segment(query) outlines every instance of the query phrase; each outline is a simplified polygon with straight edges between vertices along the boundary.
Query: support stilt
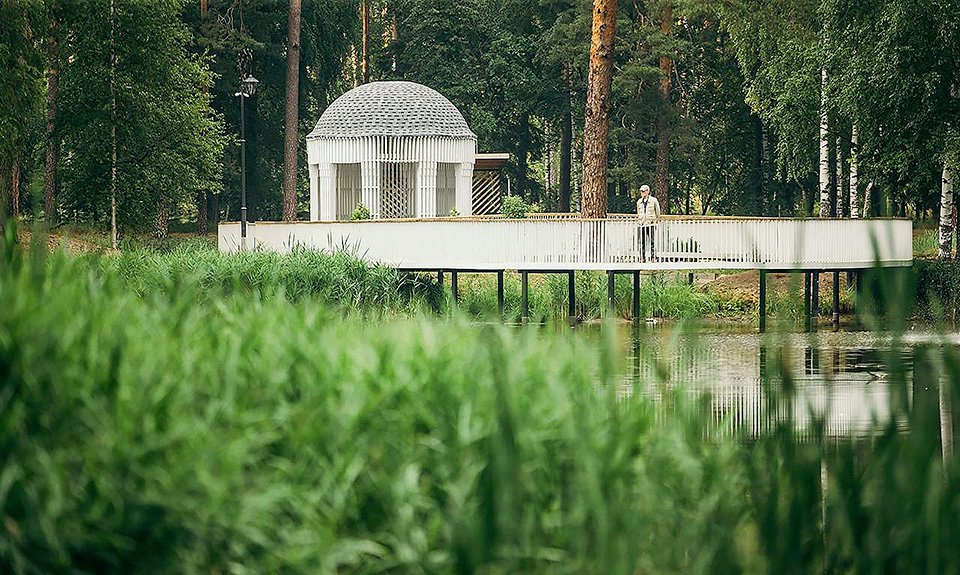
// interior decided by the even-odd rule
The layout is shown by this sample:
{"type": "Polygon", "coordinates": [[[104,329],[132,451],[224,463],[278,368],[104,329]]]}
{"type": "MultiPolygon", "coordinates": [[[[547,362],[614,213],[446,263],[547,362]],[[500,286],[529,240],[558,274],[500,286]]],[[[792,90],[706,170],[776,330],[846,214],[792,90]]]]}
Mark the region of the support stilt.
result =
{"type": "Polygon", "coordinates": [[[437,278],[438,284],[442,287],[444,283],[443,272],[443,270],[437,270],[437,278]]]}
{"type": "Polygon", "coordinates": [[[635,324],[640,322],[640,291],[641,273],[638,271],[633,271],[633,278],[632,303],[633,321],[635,324]]]}
{"type": "Polygon", "coordinates": [[[812,272],[812,299],[811,303],[812,311],[812,316],[815,320],[819,318],[820,304],[820,270],[812,272]]]}
{"type": "Polygon", "coordinates": [[[614,305],[615,283],[615,272],[611,271],[607,271],[607,288],[608,310],[611,314],[611,316],[614,311],[614,305]]]}
{"type": "Polygon", "coordinates": [[[504,321],[505,295],[504,297],[504,270],[497,271],[497,289],[498,307],[498,311],[501,322],[504,321]]]}
{"type": "Polygon", "coordinates": [[[459,296],[458,287],[458,271],[451,271],[451,292],[452,302],[454,306],[458,303],[459,296]]]}
{"type": "Polygon", "coordinates": [[[576,308],[575,277],[574,271],[567,272],[568,276],[568,321],[571,326],[575,324],[577,319],[576,308]]]}
{"type": "Polygon", "coordinates": [[[804,328],[807,332],[811,331],[811,313],[812,295],[811,290],[813,281],[811,272],[804,272],[804,328]]]}
{"type": "Polygon", "coordinates": [[[529,319],[528,284],[528,272],[522,270],[521,275],[521,319],[522,323],[527,323],[529,319]]]}
{"type": "Polygon", "coordinates": [[[833,291],[832,314],[833,327],[835,331],[839,329],[840,317],[839,311],[840,301],[840,271],[833,271],[833,291]]]}
{"type": "Polygon", "coordinates": [[[759,307],[758,311],[759,315],[759,331],[763,334],[766,330],[766,270],[759,270],[759,307]]]}

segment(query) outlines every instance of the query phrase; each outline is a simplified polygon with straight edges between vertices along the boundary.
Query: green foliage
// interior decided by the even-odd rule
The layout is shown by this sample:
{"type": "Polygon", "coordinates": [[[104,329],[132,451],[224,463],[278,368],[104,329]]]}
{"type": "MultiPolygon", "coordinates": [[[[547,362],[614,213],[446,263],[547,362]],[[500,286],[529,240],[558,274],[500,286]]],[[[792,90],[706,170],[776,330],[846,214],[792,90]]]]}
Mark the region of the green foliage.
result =
{"type": "Polygon", "coordinates": [[[358,203],[355,209],[351,215],[351,220],[371,220],[371,213],[369,209],[363,203],[358,203]]]}
{"type": "Polygon", "coordinates": [[[623,381],[616,367],[616,338],[598,341],[550,332],[417,319],[384,323],[339,316],[309,296],[294,302],[278,293],[219,292],[198,275],[177,272],[166,285],[138,293],[128,288],[136,258],[104,262],[16,249],[9,234],[0,254],[0,452],[2,457],[0,559],[10,572],[186,573],[305,572],[491,572],[633,574],[639,572],[947,571],[960,561],[955,510],[960,500],[960,464],[939,454],[938,381],[948,402],[959,399],[960,366],[955,351],[919,350],[912,361],[918,384],[909,392],[900,354],[883,356],[893,386],[913,401],[895,401],[868,439],[827,438],[818,419],[802,433],[789,415],[798,404],[788,354],[771,352],[761,383],[766,404],[760,435],[731,435],[709,406],[660,379],[623,381]]]}
{"type": "Polygon", "coordinates": [[[449,215],[451,217],[458,217],[460,214],[458,210],[454,207],[452,208],[451,209],[449,215]]]}
{"type": "Polygon", "coordinates": [[[530,211],[530,207],[522,197],[518,196],[505,196],[502,200],[501,213],[506,217],[512,219],[524,219],[530,211]]]}
{"type": "Polygon", "coordinates": [[[933,257],[937,256],[939,248],[939,230],[934,228],[916,230],[913,239],[913,251],[914,257],[920,259],[933,257]]]}
{"type": "MultiPolygon", "coordinates": [[[[217,79],[211,90],[213,110],[224,119],[228,134],[240,136],[240,111],[236,93],[241,78],[250,72],[261,82],[256,95],[246,102],[248,204],[252,220],[280,220],[282,201],[283,136],[286,75],[286,48],[289,2],[273,0],[245,0],[241,2],[209,2],[209,15],[201,21],[199,1],[186,3],[181,17],[193,33],[195,52],[209,56],[208,66],[217,79]]],[[[299,94],[299,142],[303,153],[303,141],[326,106],[348,86],[353,85],[347,77],[347,59],[351,45],[359,46],[359,3],[355,0],[302,0],[301,12],[299,94]]],[[[240,192],[240,150],[238,144],[226,148],[220,175],[223,190],[219,203],[226,219],[239,220],[240,192]]],[[[308,170],[304,155],[299,162],[299,212],[307,211],[308,170]]]]}
{"type": "Polygon", "coordinates": [[[960,261],[926,260],[916,260],[914,264],[920,308],[939,321],[945,319],[937,312],[941,310],[952,310],[954,315],[960,306],[960,261]]]}
{"type": "Polygon", "coordinates": [[[31,125],[32,115],[39,113],[39,101],[42,94],[41,83],[43,76],[43,61],[41,48],[44,36],[43,6],[40,2],[24,1],[20,2],[4,2],[0,7],[0,21],[5,22],[0,32],[0,66],[3,72],[0,76],[0,165],[7,169],[11,157],[17,153],[23,153],[24,140],[31,125]]]}
{"type": "Polygon", "coordinates": [[[152,226],[160,205],[167,205],[176,214],[192,205],[197,191],[217,192],[221,187],[222,157],[226,142],[221,119],[210,108],[209,88],[214,80],[204,59],[187,53],[191,32],[178,18],[184,2],[171,0],[150,3],[116,0],[116,21],[112,26],[109,0],[98,0],[66,6],[61,50],[66,58],[61,72],[60,115],[64,149],[63,176],[63,206],[78,219],[102,223],[109,222],[113,128],[116,134],[117,210],[120,227],[141,230],[152,226]],[[111,26],[115,37],[115,66],[111,66],[111,26]],[[116,112],[114,117],[111,81],[115,87],[116,112]]]}
{"type": "Polygon", "coordinates": [[[391,312],[411,311],[418,308],[439,309],[440,293],[437,285],[421,282],[417,276],[407,276],[385,267],[369,265],[357,258],[355,254],[344,250],[329,254],[301,249],[285,255],[268,252],[249,252],[227,255],[204,245],[182,244],[163,254],[150,249],[129,249],[118,255],[97,260],[99,271],[116,280],[126,289],[140,295],[176,293],[181,285],[193,286],[206,302],[235,294],[255,294],[262,298],[282,297],[290,301],[312,300],[326,307],[363,312],[391,312]]]}
{"type": "MultiPolygon", "coordinates": [[[[755,314],[755,304],[739,301],[728,295],[708,293],[687,284],[686,280],[672,274],[643,275],[641,287],[641,313],[643,318],[743,318],[755,314]]],[[[566,273],[556,274],[531,274],[528,295],[530,317],[533,321],[564,322],[568,317],[568,282],[566,273]]],[[[459,309],[470,316],[481,318],[494,318],[498,312],[496,278],[488,274],[459,274],[459,309]]],[[[596,320],[607,316],[607,293],[606,276],[603,272],[579,271],[575,273],[576,301],[576,315],[583,320],[596,320]]],[[[614,313],[617,318],[632,319],[632,277],[628,274],[618,274],[615,283],[614,313]]],[[[511,321],[519,321],[521,314],[521,287],[519,274],[508,272],[505,276],[505,317],[511,321]]]]}

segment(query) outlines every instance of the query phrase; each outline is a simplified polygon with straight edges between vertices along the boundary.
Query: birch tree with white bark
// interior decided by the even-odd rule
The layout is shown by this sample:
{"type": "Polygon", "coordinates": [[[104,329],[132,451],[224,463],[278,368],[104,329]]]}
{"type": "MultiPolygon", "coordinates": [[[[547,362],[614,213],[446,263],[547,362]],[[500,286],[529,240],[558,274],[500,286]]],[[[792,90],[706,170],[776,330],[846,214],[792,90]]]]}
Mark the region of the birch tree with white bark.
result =
{"type": "Polygon", "coordinates": [[[822,67],[821,72],[820,124],[819,129],[819,188],[820,196],[819,217],[824,218],[830,216],[830,183],[828,126],[827,91],[827,69],[822,67]]]}
{"type": "Polygon", "coordinates": [[[938,255],[939,259],[948,259],[952,257],[954,228],[954,213],[955,205],[953,191],[953,176],[949,165],[945,162],[942,173],[939,227],[939,248],[938,255]]]}
{"type": "Polygon", "coordinates": [[[852,127],[850,152],[849,187],[849,211],[851,220],[859,217],[858,166],[858,150],[859,138],[857,125],[854,123],[852,127]]]}

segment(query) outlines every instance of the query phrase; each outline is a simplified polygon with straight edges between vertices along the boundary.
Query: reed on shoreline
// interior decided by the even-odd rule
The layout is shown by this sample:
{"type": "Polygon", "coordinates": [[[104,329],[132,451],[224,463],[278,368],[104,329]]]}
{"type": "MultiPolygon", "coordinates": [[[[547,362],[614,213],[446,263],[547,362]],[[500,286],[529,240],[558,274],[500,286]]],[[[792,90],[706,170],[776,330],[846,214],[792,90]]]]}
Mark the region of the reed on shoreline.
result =
{"type": "MultiPolygon", "coordinates": [[[[227,290],[212,299],[210,278],[185,272],[131,290],[132,266],[20,251],[8,243],[0,254],[0,508],[0,562],[14,572],[189,573],[307,572],[544,573],[915,571],[950,572],[960,564],[956,510],[960,504],[960,471],[955,458],[941,454],[941,409],[915,409],[930,402],[894,402],[894,415],[864,440],[843,440],[808,431],[799,436],[787,410],[772,409],[768,435],[743,437],[716,423],[707,397],[700,398],[671,383],[666,373],[622,395],[614,329],[598,342],[551,330],[519,330],[427,315],[382,320],[332,308],[308,292],[291,299],[286,290],[227,290]]],[[[956,405],[960,375],[955,349],[929,350],[944,405],[956,405]]],[[[775,359],[764,384],[772,404],[792,408],[793,374],[775,359]]],[[[891,353],[887,371],[892,382],[904,382],[904,371],[891,353]]]]}

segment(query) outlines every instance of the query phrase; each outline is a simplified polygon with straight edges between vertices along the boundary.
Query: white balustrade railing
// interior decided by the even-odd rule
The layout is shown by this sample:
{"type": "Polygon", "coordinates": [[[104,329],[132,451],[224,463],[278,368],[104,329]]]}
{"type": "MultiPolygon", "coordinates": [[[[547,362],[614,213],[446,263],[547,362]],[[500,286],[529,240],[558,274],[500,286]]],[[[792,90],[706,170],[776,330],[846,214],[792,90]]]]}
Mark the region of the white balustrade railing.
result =
{"type": "MultiPolygon", "coordinates": [[[[912,264],[912,221],[897,219],[844,220],[840,219],[668,218],[652,227],[656,258],[641,252],[641,229],[636,219],[533,219],[451,218],[425,220],[385,220],[350,222],[259,222],[248,227],[248,245],[271,251],[286,252],[299,247],[329,251],[347,249],[368,260],[403,269],[516,270],[542,271],[584,269],[607,270],[669,269],[857,269],[874,265],[899,266],[912,264]]],[[[240,250],[240,224],[226,223],[219,226],[220,251],[240,250]]]]}

